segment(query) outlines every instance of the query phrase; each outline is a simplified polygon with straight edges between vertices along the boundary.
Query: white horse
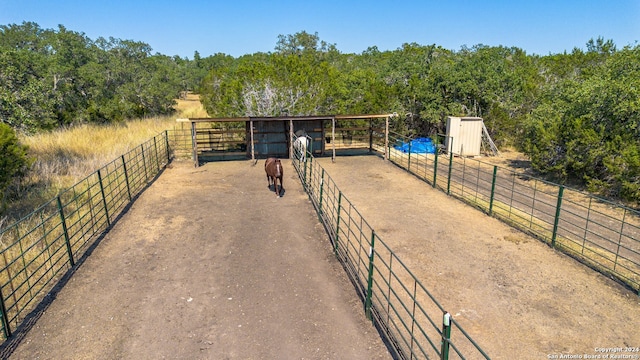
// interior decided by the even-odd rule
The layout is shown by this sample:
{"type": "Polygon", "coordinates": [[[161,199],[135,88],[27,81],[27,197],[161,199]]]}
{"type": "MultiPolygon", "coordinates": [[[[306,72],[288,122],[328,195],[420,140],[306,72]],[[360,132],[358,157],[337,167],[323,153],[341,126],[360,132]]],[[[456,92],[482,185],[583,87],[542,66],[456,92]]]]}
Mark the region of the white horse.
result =
{"type": "Polygon", "coordinates": [[[294,142],[294,153],[296,158],[302,162],[306,161],[306,153],[310,143],[309,138],[305,135],[297,137],[295,141],[294,142]]]}

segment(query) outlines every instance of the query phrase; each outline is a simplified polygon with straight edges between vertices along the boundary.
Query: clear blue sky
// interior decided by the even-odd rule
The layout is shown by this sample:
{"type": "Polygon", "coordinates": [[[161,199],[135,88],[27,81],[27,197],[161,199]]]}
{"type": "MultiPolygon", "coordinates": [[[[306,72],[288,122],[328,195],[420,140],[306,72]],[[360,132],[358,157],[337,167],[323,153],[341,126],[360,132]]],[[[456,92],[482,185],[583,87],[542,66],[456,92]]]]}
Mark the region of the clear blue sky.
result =
{"type": "Polygon", "coordinates": [[[318,33],[320,39],[335,45],[342,53],[359,53],[375,45],[381,50],[394,50],[406,43],[435,44],[451,50],[478,44],[523,48],[528,54],[548,55],[585,47],[587,40],[600,37],[613,40],[619,50],[626,45],[637,45],[640,40],[640,0],[487,0],[483,1],[441,0],[380,1],[376,0],[285,0],[263,1],[237,0],[210,1],[148,0],[0,0],[0,25],[20,24],[24,21],[35,22],[45,29],[56,29],[60,23],[70,30],[83,33],[93,40],[100,37],[139,41],[149,44],[155,53],[192,58],[196,50],[204,57],[217,53],[225,53],[235,57],[246,54],[273,51],[279,34],[287,35],[299,32],[318,33]]]}

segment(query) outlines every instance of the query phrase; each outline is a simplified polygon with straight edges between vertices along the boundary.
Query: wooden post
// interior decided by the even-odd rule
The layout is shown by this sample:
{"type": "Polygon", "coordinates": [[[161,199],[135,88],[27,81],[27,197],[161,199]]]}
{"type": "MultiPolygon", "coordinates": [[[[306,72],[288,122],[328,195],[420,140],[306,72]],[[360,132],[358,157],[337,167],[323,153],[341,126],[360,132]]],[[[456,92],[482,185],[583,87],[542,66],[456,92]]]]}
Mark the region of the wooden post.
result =
{"type": "Polygon", "coordinates": [[[289,150],[289,158],[292,159],[294,154],[293,147],[293,133],[294,135],[293,126],[293,120],[291,119],[289,119],[289,137],[290,141],[289,150]]]}
{"type": "Polygon", "coordinates": [[[335,162],[335,117],[332,117],[332,162],[335,162]]]}
{"type": "Polygon", "coordinates": [[[191,123],[191,128],[192,142],[193,152],[194,166],[198,168],[199,164],[197,152],[197,148],[196,129],[196,124],[193,120],[191,123]]]}
{"type": "Polygon", "coordinates": [[[373,150],[373,120],[371,119],[369,119],[369,152],[372,152],[373,150]]]}
{"type": "Polygon", "coordinates": [[[385,150],[384,159],[387,160],[389,159],[389,117],[388,115],[385,119],[385,150]]]}
{"type": "Polygon", "coordinates": [[[254,162],[255,161],[255,157],[254,140],[254,128],[253,121],[254,120],[250,119],[250,132],[251,150],[251,158],[254,162]]]}

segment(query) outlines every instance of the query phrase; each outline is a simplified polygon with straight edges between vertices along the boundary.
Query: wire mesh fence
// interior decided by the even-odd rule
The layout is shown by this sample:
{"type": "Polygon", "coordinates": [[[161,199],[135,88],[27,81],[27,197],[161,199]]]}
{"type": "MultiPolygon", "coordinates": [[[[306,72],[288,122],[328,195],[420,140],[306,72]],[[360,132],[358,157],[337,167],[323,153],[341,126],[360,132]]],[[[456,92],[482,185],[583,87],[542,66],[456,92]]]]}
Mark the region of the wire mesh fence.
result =
{"type": "MultiPolygon", "coordinates": [[[[605,273],[615,277],[640,293],[640,215],[637,211],[579,191],[472,159],[414,152],[397,150],[396,145],[409,142],[409,138],[393,134],[385,150],[384,138],[376,137],[372,149],[388,154],[389,160],[433,186],[541,239],[550,245],[605,273]]],[[[172,156],[189,156],[193,148],[189,130],[174,129],[162,133],[119,157],[47,202],[19,221],[0,228],[0,325],[4,338],[8,338],[58,281],[112,224],[128,205],[168,163],[172,156]]],[[[375,232],[309,152],[304,156],[294,152],[293,164],[332,241],[336,255],[342,263],[364,304],[366,313],[382,331],[398,356],[404,358],[447,358],[488,357],[455,320],[451,318],[429,292],[375,232]]]]}
{"type": "Polygon", "coordinates": [[[397,144],[411,143],[411,138],[391,133],[388,151],[389,160],[433,186],[523,231],[530,233],[557,249],[600,271],[616,278],[640,294],[640,212],[577,190],[483,162],[476,159],[443,155],[437,151],[433,154],[397,150],[397,144]]]}
{"type": "Polygon", "coordinates": [[[129,204],[167,164],[170,158],[168,132],[163,132],[102,167],[18,221],[0,229],[0,314],[3,339],[7,339],[43,299],[65,272],[73,268],[76,263],[111,225],[129,204]]]}
{"type": "Polygon", "coordinates": [[[339,189],[325,169],[308,152],[306,158],[296,153],[292,160],[299,177],[315,208],[320,219],[328,233],[336,256],[341,263],[363,303],[365,312],[378,328],[397,358],[424,359],[437,358],[441,359],[490,358],[462,327],[458,324],[378,235],[356,208],[339,189]]]}

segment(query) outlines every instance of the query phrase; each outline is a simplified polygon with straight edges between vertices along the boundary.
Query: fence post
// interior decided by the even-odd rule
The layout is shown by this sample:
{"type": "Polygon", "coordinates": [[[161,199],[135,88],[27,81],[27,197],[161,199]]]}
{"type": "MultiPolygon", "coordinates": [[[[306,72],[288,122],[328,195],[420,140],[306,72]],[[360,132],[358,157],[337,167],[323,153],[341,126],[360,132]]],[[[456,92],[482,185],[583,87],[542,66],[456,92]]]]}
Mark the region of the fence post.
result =
{"type": "Polygon", "coordinates": [[[57,196],[57,204],[61,220],[61,224],[62,224],[65,241],[66,247],[68,254],[71,267],[75,265],[75,263],[69,237],[68,230],[61,201],[60,196],[57,196]]]}
{"type": "Polygon", "coordinates": [[[489,211],[489,215],[492,215],[493,201],[494,201],[495,189],[497,174],[497,166],[494,165],[493,174],[491,191],[490,198],[489,211]]]}
{"type": "Polygon", "coordinates": [[[171,162],[170,161],[170,148],[169,139],[168,130],[165,130],[165,135],[166,149],[167,163],[171,162]]]}
{"type": "Polygon", "coordinates": [[[124,172],[127,189],[129,200],[130,202],[132,199],[128,175],[127,166],[126,168],[126,163],[124,155],[121,156],[124,172]]]}
{"type": "Polygon", "coordinates": [[[434,163],[434,169],[433,184],[433,188],[436,188],[437,175],[438,159],[438,153],[437,144],[436,147],[434,163]]]}
{"type": "Polygon", "coordinates": [[[369,320],[373,320],[372,315],[371,309],[372,305],[372,298],[373,276],[373,270],[374,250],[375,234],[375,230],[372,230],[371,239],[371,243],[369,253],[369,261],[368,278],[367,291],[365,303],[365,311],[366,315],[369,320]]]}
{"type": "Polygon", "coordinates": [[[100,170],[97,171],[97,172],[100,188],[101,193],[103,201],[106,217],[108,227],[112,226],[111,225],[109,215],[108,207],[105,194],[104,189],[102,178],[100,170]]]}
{"type": "Polygon", "coordinates": [[[319,201],[319,214],[321,217],[323,213],[322,208],[323,189],[323,182],[324,178],[325,170],[323,167],[322,169],[320,181],[319,201]]]}
{"type": "Polygon", "coordinates": [[[620,251],[621,243],[623,235],[625,222],[626,220],[627,210],[628,209],[624,208],[623,216],[621,226],[616,253],[615,257],[613,270],[616,271],[616,270],[618,259],[620,255],[620,251]]]}
{"type": "Polygon", "coordinates": [[[158,151],[156,138],[155,135],[153,139],[154,143],[154,145],[156,164],[156,176],[158,172],[159,174],[160,168],[159,160],[158,151]]]}
{"type": "Polygon", "coordinates": [[[408,145],[408,160],[407,169],[410,174],[411,172],[411,166],[410,168],[411,162],[411,141],[409,138],[408,145]]]}
{"type": "Polygon", "coordinates": [[[446,312],[443,317],[442,339],[441,344],[441,360],[448,360],[449,356],[450,341],[451,329],[451,317],[450,313],[446,312]]]}
{"type": "Polygon", "coordinates": [[[447,195],[450,195],[450,188],[452,173],[453,154],[452,152],[449,152],[449,167],[448,171],[447,190],[447,195]]]}
{"type": "Polygon", "coordinates": [[[0,313],[2,324],[4,334],[6,340],[10,337],[12,333],[10,327],[8,316],[4,299],[4,296],[2,295],[1,288],[0,289],[0,313]]]}
{"type": "MultiPolygon", "coordinates": [[[[310,158],[309,169],[309,183],[313,184],[313,157],[308,157],[310,158]]],[[[313,188],[314,187],[310,186],[310,193],[313,193],[313,188]]]]}
{"type": "Polygon", "coordinates": [[[338,200],[337,215],[337,219],[335,237],[334,251],[337,256],[338,253],[338,248],[340,221],[341,208],[342,196],[342,191],[339,191],[338,200]]]}
{"type": "Polygon", "coordinates": [[[560,185],[558,193],[558,195],[556,211],[554,222],[552,237],[551,241],[551,245],[554,249],[557,235],[557,231],[559,222],[560,213],[561,209],[564,186],[560,185]]]}
{"type": "Polygon", "coordinates": [[[307,190],[308,192],[307,187],[307,166],[308,158],[305,153],[304,167],[303,182],[303,186],[306,192],[307,190]]]}
{"type": "Polygon", "coordinates": [[[146,161],[144,151],[144,144],[141,144],[141,153],[143,162],[143,166],[145,174],[145,181],[148,181],[148,176],[147,172],[146,161]]]}

